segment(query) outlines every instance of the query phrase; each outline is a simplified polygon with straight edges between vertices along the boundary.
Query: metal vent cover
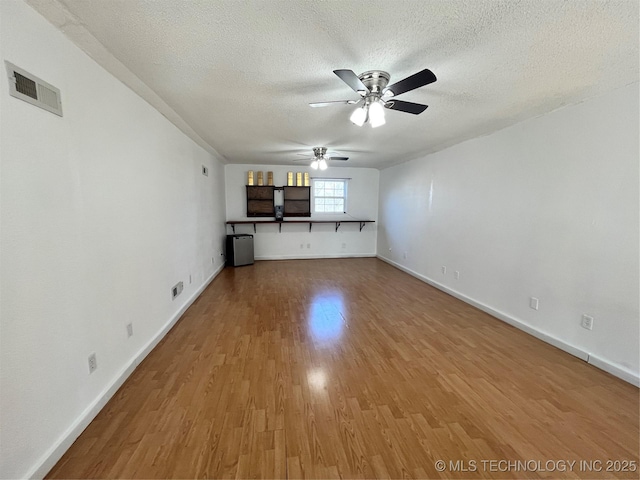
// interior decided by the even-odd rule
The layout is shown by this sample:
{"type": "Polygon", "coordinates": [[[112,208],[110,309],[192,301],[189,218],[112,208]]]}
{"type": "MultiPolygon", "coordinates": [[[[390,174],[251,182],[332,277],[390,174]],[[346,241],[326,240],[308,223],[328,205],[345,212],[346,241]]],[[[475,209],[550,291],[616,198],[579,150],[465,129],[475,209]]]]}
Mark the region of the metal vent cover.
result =
{"type": "Polygon", "coordinates": [[[10,95],[55,114],[63,117],[60,90],[44,81],[7,61],[5,62],[9,79],[10,95]]]}
{"type": "Polygon", "coordinates": [[[17,92],[21,93],[37,100],[37,84],[32,80],[14,71],[15,83],[17,92]]]}

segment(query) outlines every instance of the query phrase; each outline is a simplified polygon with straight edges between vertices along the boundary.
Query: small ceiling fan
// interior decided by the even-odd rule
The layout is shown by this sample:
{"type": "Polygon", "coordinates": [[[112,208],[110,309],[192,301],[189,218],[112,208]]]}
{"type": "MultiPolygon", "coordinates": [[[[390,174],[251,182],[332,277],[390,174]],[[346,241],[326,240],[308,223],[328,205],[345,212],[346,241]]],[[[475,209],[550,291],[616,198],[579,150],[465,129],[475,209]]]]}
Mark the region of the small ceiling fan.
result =
{"type": "Polygon", "coordinates": [[[373,70],[357,75],[351,70],[342,69],[332,71],[351,88],[362,97],[358,100],[347,100],[310,103],[310,107],[322,107],[337,104],[362,105],[353,112],[350,119],[354,124],[361,126],[369,120],[373,129],[385,123],[384,108],[400,111],[417,115],[423,112],[429,106],[421,104],[394,99],[396,96],[437,81],[435,74],[427,69],[421,71],[389,86],[390,74],[380,70],[373,70]]]}
{"type": "MultiPolygon", "coordinates": [[[[349,157],[339,156],[333,152],[327,152],[327,147],[314,147],[312,160],[310,167],[313,169],[327,170],[328,166],[327,161],[332,160],[345,161],[349,159],[349,157]]],[[[299,155],[303,155],[308,158],[309,154],[297,154],[299,155]]]]}

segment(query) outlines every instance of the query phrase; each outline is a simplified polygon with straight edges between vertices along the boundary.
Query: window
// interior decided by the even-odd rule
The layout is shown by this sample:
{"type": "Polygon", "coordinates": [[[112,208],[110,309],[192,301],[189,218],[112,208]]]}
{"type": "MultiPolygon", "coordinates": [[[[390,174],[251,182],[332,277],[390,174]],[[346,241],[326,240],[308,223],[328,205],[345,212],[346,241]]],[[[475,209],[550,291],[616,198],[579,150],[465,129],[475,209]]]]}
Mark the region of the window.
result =
{"type": "Polygon", "coordinates": [[[313,213],[346,213],[346,199],[347,181],[339,179],[316,179],[313,183],[313,199],[314,203],[313,208],[313,213]]]}

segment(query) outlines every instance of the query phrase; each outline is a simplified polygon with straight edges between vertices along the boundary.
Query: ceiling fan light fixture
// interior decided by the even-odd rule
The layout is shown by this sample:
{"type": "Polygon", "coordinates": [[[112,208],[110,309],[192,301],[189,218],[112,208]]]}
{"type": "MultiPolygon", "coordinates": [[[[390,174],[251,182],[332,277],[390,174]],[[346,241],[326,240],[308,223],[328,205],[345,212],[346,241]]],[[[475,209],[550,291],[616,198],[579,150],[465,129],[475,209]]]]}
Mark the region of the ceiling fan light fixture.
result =
{"type": "Polygon", "coordinates": [[[421,104],[399,100],[394,100],[396,96],[406,93],[437,81],[435,74],[426,68],[418,72],[388,86],[391,77],[389,73],[381,70],[371,70],[358,75],[350,69],[339,69],[333,71],[340,79],[361,97],[359,100],[348,100],[312,103],[311,106],[325,106],[335,104],[359,104],[364,102],[363,106],[355,110],[350,117],[351,122],[362,127],[367,121],[371,123],[372,129],[385,124],[384,109],[386,108],[401,112],[417,115],[421,114],[429,106],[421,104]]]}
{"type": "Polygon", "coordinates": [[[310,166],[312,169],[317,170],[319,165],[318,166],[319,162],[318,161],[314,159],[311,163],[310,166]]]}
{"type": "Polygon", "coordinates": [[[373,129],[374,128],[386,124],[385,118],[385,114],[383,104],[377,101],[373,101],[369,107],[369,120],[373,129]]]}
{"type": "Polygon", "coordinates": [[[365,108],[363,107],[359,107],[355,109],[350,118],[351,122],[358,126],[363,126],[366,120],[367,116],[367,112],[365,108]]]}
{"type": "Polygon", "coordinates": [[[323,158],[318,161],[318,165],[320,170],[326,170],[328,167],[326,160],[323,158]]]}
{"type": "Polygon", "coordinates": [[[371,119],[370,122],[372,128],[376,128],[386,123],[386,121],[383,115],[375,120],[371,119]]]}

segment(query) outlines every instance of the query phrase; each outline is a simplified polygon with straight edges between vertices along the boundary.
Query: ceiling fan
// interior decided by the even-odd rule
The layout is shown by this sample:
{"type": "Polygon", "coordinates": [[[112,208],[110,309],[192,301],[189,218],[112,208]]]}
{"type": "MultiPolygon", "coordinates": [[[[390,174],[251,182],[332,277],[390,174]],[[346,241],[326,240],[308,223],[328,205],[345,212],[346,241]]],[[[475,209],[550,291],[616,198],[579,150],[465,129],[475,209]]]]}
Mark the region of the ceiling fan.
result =
{"type": "MultiPolygon", "coordinates": [[[[326,170],[328,167],[327,160],[334,160],[345,161],[349,159],[349,157],[339,156],[333,152],[328,153],[326,147],[314,147],[312,161],[310,165],[311,168],[314,169],[326,170]]],[[[308,157],[308,154],[299,154],[304,156],[308,157]]]]}
{"type": "Polygon", "coordinates": [[[361,126],[369,120],[373,129],[385,123],[384,108],[400,111],[417,115],[423,112],[429,106],[421,104],[394,99],[396,96],[437,81],[436,76],[429,69],[425,69],[389,86],[390,74],[380,70],[373,70],[357,75],[351,70],[342,69],[334,70],[335,74],[357,93],[362,97],[358,100],[347,100],[310,103],[310,107],[322,107],[337,104],[362,105],[353,112],[350,119],[354,124],[361,126]]]}

